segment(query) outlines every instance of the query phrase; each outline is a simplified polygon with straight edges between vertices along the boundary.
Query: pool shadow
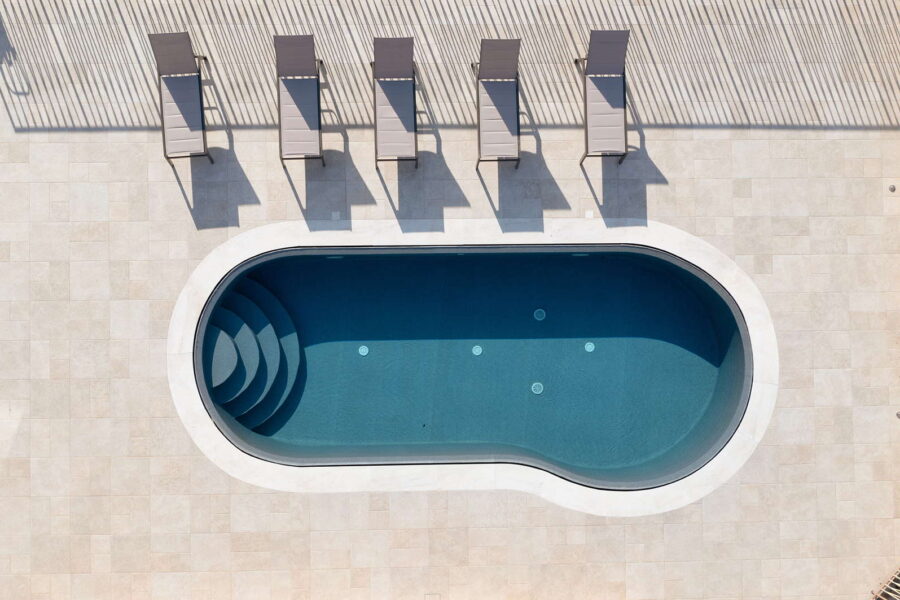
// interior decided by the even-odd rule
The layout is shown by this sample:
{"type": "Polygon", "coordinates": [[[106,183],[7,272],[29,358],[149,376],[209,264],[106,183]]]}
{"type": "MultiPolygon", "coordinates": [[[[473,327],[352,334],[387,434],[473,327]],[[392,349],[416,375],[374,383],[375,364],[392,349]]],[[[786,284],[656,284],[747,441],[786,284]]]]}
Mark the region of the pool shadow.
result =
{"type": "Polygon", "coordinates": [[[501,253],[480,252],[437,256],[423,278],[420,256],[377,262],[366,257],[303,262],[303,269],[289,268],[291,257],[267,261],[248,274],[253,279],[266,281],[276,298],[295,298],[294,290],[311,286],[317,290],[316,296],[303,295],[303,312],[293,316],[305,346],[344,340],[490,339],[644,338],[661,340],[679,346],[715,365],[721,357],[722,341],[710,336],[710,331],[733,327],[711,322],[710,307],[716,307],[715,315],[731,315],[727,305],[717,293],[694,275],[656,257],[604,252],[573,259],[568,251],[540,255],[538,262],[526,255],[514,257],[501,253]],[[350,284],[354,289],[391,290],[371,295],[369,302],[347,303],[350,284]],[[547,320],[531,319],[532,305],[546,308],[547,320]],[[503,274],[504,285],[497,287],[498,274],[503,274]],[[448,309],[460,318],[448,320],[448,309]],[[618,282],[615,290],[608,289],[610,282],[618,282]],[[477,298],[490,298],[490,302],[476,302],[477,298]],[[571,295],[559,292],[571,288],[571,295]]]}

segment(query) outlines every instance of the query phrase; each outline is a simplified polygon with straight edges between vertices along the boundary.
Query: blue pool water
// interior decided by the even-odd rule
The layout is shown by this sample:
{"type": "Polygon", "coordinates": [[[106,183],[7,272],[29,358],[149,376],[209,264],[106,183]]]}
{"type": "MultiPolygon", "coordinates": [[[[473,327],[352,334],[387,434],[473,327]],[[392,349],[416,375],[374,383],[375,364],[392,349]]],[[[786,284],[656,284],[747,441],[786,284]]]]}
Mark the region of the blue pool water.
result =
{"type": "Polygon", "coordinates": [[[750,368],[742,320],[728,297],[701,273],[646,250],[595,248],[521,248],[514,252],[488,249],[375,250],[283,251],[250,262],[228,276],[207,305],[197,335],[196,369],[201,393],[220,429],[243,450],[277,462],[300,465],[441,462],[517,462],[542,468],[589,486],[614,489],[636,489],[669,483],[701,467],[726,443],[741,419],[749,392],[750,368]]]}

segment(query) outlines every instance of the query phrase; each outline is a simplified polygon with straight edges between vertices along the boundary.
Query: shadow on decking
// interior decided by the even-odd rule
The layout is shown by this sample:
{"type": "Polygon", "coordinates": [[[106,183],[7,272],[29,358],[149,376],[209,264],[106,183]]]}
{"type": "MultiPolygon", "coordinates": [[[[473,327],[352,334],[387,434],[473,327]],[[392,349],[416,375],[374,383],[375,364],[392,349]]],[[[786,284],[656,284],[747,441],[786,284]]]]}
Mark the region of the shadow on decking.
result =
{"type": "MultiPolygon", "coordinates": [[[[226,131],[228,147],[210,149],[218,164],[212,169],[200,159],[191,159],[190,185],[176,168],[176,177],[197,228],[237,226],[239,205],[260,203],[232,148],[235,130],[275,128],[277,124],[272,33],[314,33],[318,51],[329,65],[331,104],[343,114],[332,127],[347,139],[348,131],[372,127],[369,63],[374,35],[414,35],[422,89],[430,95],[429,126],[439,145],[434,156],[423,151],[423,163],[442,184],[425,186],[421,174],[402,174],[390,204],[405,231],[443,227],[443,208],[467,203],[440,151],[440,132],[474,128],[469,63],[475,58],[479,37],[522,37],[521,72],[532,104],[528,111],[533,132],[582,128],[582,96],[572,58],[584,54],[590,29],[629,27],[632,33],[627,62],[630,104],[644,120],[633,124],[639,134],[645,129],[716,129],[893,131],[900,125],[900,74],[895,48],[900,47],[900,16],[891,0],[854,3],[831,0],[768,4],[723,0],[719,3],[686,5],[676,0],[634,4],[573,0],[563,3],[500,2],[500,7],[461,0],[383,3],[360,0],[332,3],[302,3],[280,0],[264,3],[179,3],[162,5],[135,0],[90,4],[35,0],[0,4],[0,98],[14,132],[78,132],[157,131],[160,125],[153,62],[146,34],[155,31],[190,31],[197,51],[211,57],[207,80],[216,83],[218,120],[209,120],[209,131],[226,131]],[[447,188],[430,199],[417,196],[432,188],[447,188]]],[[[600,213],[610,224],[623,218],[647,221],[646,186],[666,183],[642,141],[621,168],[602,163],[602,179],[588,177],[598,166],[588,164],[584,173],[600,213]]],[[[542,227],[543,210],[559,203],[562,196],[540,149],[533,155],[524,152],[520,170],[533,169],[537,177],[503,171],[492,206],[504,229],[542,227]]],[[[307,164],[305,203],[294,190],[308,223],[327,228],[350,227],[350,196],[359,195],[363,204],[375,201],[353,164],[345,143],[344,153],[327,152],[326,160],[345,165],[344,201],[336,191],[318,195],[329,175],[307,164]]]]}
{"type": "Polygon", "coordinates": [[[296,33],[298,27],[316,36],[317,49],[332,69],[336,100],[344,107],[346,128],[371,127],[369,62],[373,35],[417,35],[416,55],[424,84],[435,98],[434,125],[441,128],[473,127],[469,62],[476,56],[479,37],[522,37],[522,76],[531,82],[535,122],[542,128],[581,126],[579,83],[570,66],[573,57],[584,53],[590,28],[629,28],[633,31],[628,53],[628,80],[648,128],[892,129],[900,125],[900,99],[896,50],[900,43],[900,15],[890,0],[854,3],[831,0],[770,4],[724,0],[714,5],[659,1],[636,6],[579,0],[563,3],[504,2],[501,9],[464,0],[421,2],[412,5],[354,0],[328,4],[278,0],[260,5],[189,3],[159,5],[136,0],[90,5],[36,0],[0,5],[0,97],[15,131],[152,129],[158,126],[152,59],[145,34],[154,31],[190,31],[197,50],[211,56],[211,78],[218,82],[233,128],[272,128],[277,122],[272,84],[273,63],[272,33],[296,33]]]}

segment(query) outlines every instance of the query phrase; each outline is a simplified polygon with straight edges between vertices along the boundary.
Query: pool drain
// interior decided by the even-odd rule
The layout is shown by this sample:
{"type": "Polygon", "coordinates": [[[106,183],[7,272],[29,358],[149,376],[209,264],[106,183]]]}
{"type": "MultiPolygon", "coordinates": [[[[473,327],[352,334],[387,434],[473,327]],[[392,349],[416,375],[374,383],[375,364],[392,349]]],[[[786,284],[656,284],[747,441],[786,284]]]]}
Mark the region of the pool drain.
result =
{"type": "Polygon", "coordinates": [[[480,356],[482,354],[483,350],[481,346],[480,345],[476,345],[472,347],[472,354],[476,356],[480,356]]]}
{"type": "Polygon", "coordinates": [[[544,387],[542,383],[540,382],[534,382],[531,386],[531,390],[534,394],[539,395],[543,393],[544,387]]]}
{"type": "Polygon", "coordinates": [[[365,345],[361,345],[358,350],[359,354],[362,356],[367,356],[369,352],[369,348],[365,345]]]}
{"type": "Polygon", "coordinates": [[[533,315],[535,320],[539,321],[543,321],[546,317],[546,311],[543,309],[539,308],[534,311],[533,315]]]}
{"type": "Polygon", "coordinates": [[[594,351],[595,349],[595,344],[592,342],[586,342],[584,346],[585,351],[590,353],[594,351]]]}

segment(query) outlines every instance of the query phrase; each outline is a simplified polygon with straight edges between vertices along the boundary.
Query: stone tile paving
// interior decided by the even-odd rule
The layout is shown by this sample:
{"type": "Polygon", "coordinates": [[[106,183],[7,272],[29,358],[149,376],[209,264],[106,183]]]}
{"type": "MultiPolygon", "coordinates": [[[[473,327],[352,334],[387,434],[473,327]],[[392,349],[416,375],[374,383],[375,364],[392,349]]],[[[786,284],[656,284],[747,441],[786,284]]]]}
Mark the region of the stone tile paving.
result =
{"type": "Polygon", "coordinates": [[[896,1],[647,2],[441,1],[188,2],[5,0],[0,3],[0,410],[0,598],[627,598],[633,600],[671,598],[862,598],[900,564],[900,471],[900,228],[900,163],[900,13],[896,1]],[[168,314],[190,270],[211,248],[240,231],[278,220],[304,220],[313,229],[347,228],[362,219],[398,219],[406,231],[440,230],[445,219],[497,218],[503,230],[540,228],[545,218],[588,218],[611,228],[624,218],[662,221],[701,236],[734,258],[754,279],[770,304],[779,337],[782,371],[780,400],[767,439],[738,477],[702,501],[672,513],[640,519],[605,519],[569,512],[518,492],[321,495],[275,494],[232,480],[207,461],[190,442],[168,396],[164,359],[168,314]],[[186,29],[213,64],[206,90],[214,166],[199,158],[170,165],[162,160],[152,63],[145,33],[186,29]],[[571,59],[584,50],[589,28],[629,27],[630,143],[636,148],[621,166],[594,158],[578,169],[582,145],[580,87],[571,59]],[[277,159],[272,33],[313,32],[327,69],[323,100],[327,165],[294,163],[284,173],[277,159]],[[420,70],[420,166],[374,168],[368,66],[372,35],[414,35],[420,70]],[[475,174],[474,86],[468,68],[480,36],[522,37],[523,155],[520,170],[488,164],[475,174]]]}

